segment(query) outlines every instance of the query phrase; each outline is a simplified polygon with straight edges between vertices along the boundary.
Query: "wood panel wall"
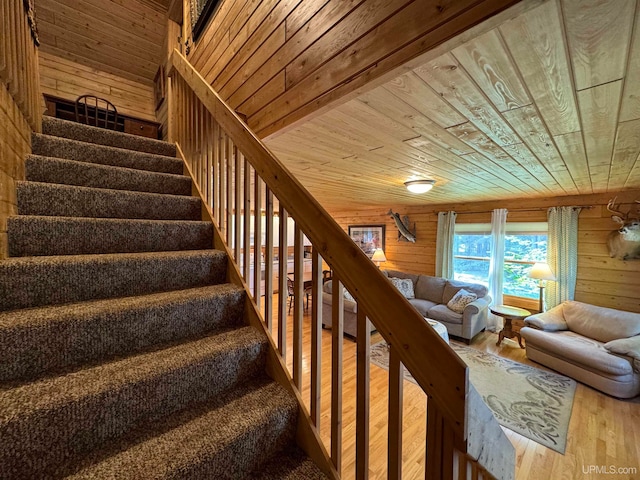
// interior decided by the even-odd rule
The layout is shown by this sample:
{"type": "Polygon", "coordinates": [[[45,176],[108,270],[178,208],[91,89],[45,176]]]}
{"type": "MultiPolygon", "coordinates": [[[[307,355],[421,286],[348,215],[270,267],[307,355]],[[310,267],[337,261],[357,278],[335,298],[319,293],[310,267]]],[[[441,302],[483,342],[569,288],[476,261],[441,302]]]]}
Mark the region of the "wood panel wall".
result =
{"type": "Polygon", "coordinates": [[[162,57],[162,47],[165,35],[166,7],[159,2],[134,0],[37,0],[38,25],[42,42],[41,50],[86,66],[137,82],[152,82],[162,57]]]}
{"type": "Polygon", "coordinates": [[[7,258],[7,217],[17,214],[17,207],[15,181],[24,180],[24,161],[27,154],[31,153],[31,129],[25,117],[4,84],[0,81],[0,259],[7,258]]]}
{"type": "Polygon", "coordinates": [[[15,181],[24,179],[24,161],[27,154],[31,152],[31,131],[41,131],[41,114],[44,109],[44,104],[41,99],[38,78],[38,61],[36,41],[32,33],[24,3],[20,0],[3,0],[0,4],[0,259],[7,257],[7,217],[17,212],[15,181]]]}
{"type": "MultiPolygon", "coordinates": [[[[239,0],[225,0],[221,5],[202,35],[193,45],[187,58],[232,107],[247,117],[248,123],[262,138],[295,122],[397,68],[435,46],[517,2],[508,0],[443,2],[434,0],[278,0],[260,2],[239,0]]],[[[185,14],[185,29],[190,32],[190,21],[185,14]]]]}
{"type": "MultiPolygon", "coordinates": [[[[578,272],[575,300],[612,308],[616,308],[640,313],[640,298],[638,287],[640,283],[640,260],[625,261],[609,258],[606,240],[610,231],[617,229],[606,206],[611,197],[607,195],[585,195],[538,200],[514,200],[468,204],[449,204],[403,207],[392,207],[394,212],[409,216],[411,223],[416,222],[417,240],[415,244],[398,240],[394,222],[386,213],[389,209],[361,209],[357,211],[333,211],[332,216],[348,232],[348,225],[386,224],[385,247],[387,262],[380,266],[384,269],[395,269],[408,272],[435,275],[435,248],[438,211],[455,210],[458,214],[457,223],[490,223],[492,209],[499,208],[509,209],[508,222],[546,221],[546,211],[550,206],[573,205],[592,206],[582,210],[579,217],[578,272]]],[[[640,190],[622,192],[617,197],[624,211],[631,207],[634,200],[640,199],[640,190]]],[[[535,308],[535,302],[522,301],[514,303],[525,308],[535,308]]]]}
{"type": "Polygon", "coordinates": [[[75,100],[78,96],[86,94],[93,94],[111,101],[120,113],[156,122],[153,85],[151,81],[136,81],[63,58],[41,50],[39,54],[40,64],[40,80],[42,92],[51,95],[70,100],[75,100]]]}

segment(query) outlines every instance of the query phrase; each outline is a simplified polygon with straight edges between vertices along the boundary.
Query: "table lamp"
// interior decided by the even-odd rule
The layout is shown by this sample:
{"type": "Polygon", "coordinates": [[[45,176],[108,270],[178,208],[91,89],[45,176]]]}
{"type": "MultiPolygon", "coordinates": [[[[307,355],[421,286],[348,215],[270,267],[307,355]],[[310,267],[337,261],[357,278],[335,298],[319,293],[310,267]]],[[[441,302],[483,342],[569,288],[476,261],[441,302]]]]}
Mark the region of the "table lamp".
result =
{"type": "Polygon", "coordinates": [[[542,312],[544,311],[543,295],[543,291],[545,287],[545,281],[551,280],[555,282],[556,278],[547,263],[535,263],[531,269],[528,276],[531,278],[539,280],[539,291],[540,289],[539,298],[539,311],[542,312]]]}
{"type": "Polygon", "coordinates": [[[372,258],[371,258],[373,262],[375,262],[378,268],[380,268],[380,263],[382,262],[386,262],[387,260],[385,255],[382,249],[377,247],[374,251],[372,258]]]}

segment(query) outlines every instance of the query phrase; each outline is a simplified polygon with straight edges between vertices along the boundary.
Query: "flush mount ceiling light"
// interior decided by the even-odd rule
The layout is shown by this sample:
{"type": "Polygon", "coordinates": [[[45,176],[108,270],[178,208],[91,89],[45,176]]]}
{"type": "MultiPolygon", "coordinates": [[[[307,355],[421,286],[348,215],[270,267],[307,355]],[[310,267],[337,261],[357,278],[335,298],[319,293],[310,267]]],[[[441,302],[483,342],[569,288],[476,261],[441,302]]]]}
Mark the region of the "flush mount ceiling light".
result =
{"type": "Polygon", "coordinates": [[[425,193],[432,189],[435,184],[435,180],[428,180],[424,179],[422,180],[411,180],[404,183],[406,187],[410,192],[415,193],[425,193]]]}

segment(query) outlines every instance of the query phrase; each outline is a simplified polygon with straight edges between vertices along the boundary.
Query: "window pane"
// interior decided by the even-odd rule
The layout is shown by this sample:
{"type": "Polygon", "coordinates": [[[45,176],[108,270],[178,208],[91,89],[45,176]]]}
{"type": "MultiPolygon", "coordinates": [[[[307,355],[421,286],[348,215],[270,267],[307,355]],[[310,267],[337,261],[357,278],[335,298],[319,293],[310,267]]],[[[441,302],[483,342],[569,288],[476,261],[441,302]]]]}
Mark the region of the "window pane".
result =
{"type": "Polygon", "coordinates": [[[505,235],[505,260],[524,260],[534,262],[542,262],[546,261],[547,243],[547,234],[519,234],[517,235],[505,235]]]}
{"type": "Polygon", "coordinates": [[[489,235],[479,234],[463,234],[459,235],[457,233],[454,237],[454,255],[490,258],[491,238],[489,235]]]}
{"type": "Polygon", "coordinates": [[[489,268],[490,260],[474,260],[454,258],[454,279],[470,283],[476,283],[488,286],[489,268]]]}
{"type": "Polygon", "coordinates": [[[504,281],[503,294],[535,299],[539,297],[538,281],[528,277],[528,274],[534,262],[541,261],[546,261],[547,247],[547,234],[520,234],[518,235],[507,235],[505,239],[505,254],[504,281]],[[509,260],[525,261],[530,263],[510,263],[509,260]]]}
{"type": "Polygon", "coordinates": [[[532,265],[530,264],[511,263],[505,262],[504,269],[504,275],[503,294],[508,295],[536,299],[539,297],[538,280],[527,277],[532,265]]]}
{"type": "Polygon", "coordinates": [[[483,234],[456,234],[454,237],[454,257],[454,275],[454,279],[467,282],[488,285],[489,261],[491,239],[489,235],[483,234]],[[465,257],[475,257],[473,258],[463,258],[465,257]]]}

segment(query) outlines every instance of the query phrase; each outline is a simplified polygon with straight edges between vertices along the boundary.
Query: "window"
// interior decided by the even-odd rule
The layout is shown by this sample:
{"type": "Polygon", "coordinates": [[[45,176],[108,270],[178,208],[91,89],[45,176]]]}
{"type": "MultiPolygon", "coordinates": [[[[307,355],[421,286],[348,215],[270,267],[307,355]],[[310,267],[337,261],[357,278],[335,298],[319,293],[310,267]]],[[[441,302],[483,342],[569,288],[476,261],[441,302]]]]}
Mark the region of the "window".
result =
{"type": "MultiPolygon", "coordinates": [[[[528,277],[528,273],[532,265],[536,262],[545,262],[547,253],[547,222],[515,223],[507,223],[507,232],[505,240],[505,251],[504,282],[503,293],[507,295],[537,299],[539,294],[537,281],[528,277]]],[[[490,224],[457,224],[454,239],[454,278],[461,281],[479,283],[488,286],[491,242],[490,224]]]]}

